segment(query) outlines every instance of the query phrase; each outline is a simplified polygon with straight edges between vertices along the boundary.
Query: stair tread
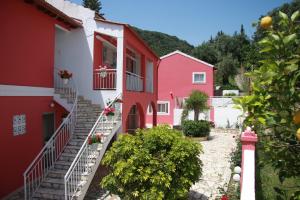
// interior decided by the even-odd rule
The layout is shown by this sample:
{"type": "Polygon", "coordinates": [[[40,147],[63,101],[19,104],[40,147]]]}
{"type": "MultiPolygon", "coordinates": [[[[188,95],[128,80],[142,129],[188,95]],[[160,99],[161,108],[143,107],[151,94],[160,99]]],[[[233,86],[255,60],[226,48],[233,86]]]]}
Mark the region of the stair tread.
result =
{"type": "Polygon", "coordinates": [[[43,189],[42,187],[40,188],[36,191],[36,193],[49,194],[59,195],[63,195],[65,194],[63,189],[53,189],[44,187],[43,189]]]}

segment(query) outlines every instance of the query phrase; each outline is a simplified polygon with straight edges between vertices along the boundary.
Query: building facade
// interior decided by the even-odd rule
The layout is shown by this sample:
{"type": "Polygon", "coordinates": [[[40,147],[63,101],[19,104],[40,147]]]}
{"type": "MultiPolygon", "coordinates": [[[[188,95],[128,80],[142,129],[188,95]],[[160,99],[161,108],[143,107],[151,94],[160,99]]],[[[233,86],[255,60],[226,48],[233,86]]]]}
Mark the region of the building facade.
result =
{"type": "MultiPolygon", "coordinates": [[[[179,51],[176,51],[161,57],[161,61],[159,65],[158,79],[159,85],[158,84],[157,120],[158,124],[168,124],[171,126],[181,125],[181,113],[182,113],[185,100],[193,90],[199,90],[206,93],[209,97],[213,97],[214,85],[214,79],[213,75],[214,71],[214,66],[210,64],[195,58],[179,51]]],[[[201,113],[199,118],[214,121],[214,114],[212,106],[207,113],[201,113]]],[[[193,112],[189,112],[189,118],[193,120],[193,112]]],[[[148,117],[147,125],[151,125],[151,117],[148,117]]],[[[152,113],[151,107],[148,112],[148,114],[152,113]]],[[[211,105],[210,99],[207,105],[211,105]]]]}

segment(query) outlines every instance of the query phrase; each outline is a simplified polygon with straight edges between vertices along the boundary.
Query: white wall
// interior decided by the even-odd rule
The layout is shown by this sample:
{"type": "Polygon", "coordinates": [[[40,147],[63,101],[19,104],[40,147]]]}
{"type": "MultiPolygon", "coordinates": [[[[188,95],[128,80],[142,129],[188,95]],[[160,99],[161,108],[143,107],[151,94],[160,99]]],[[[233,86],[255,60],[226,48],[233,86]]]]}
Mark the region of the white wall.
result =
{"type": "MultiPolygon", "coordinates": [[[[174,115],[173,124],[174,126],[179,125],[181,125],[181,118],[183,110],[184,109],[174,109],[174,115]]],[[[210,110],[209,110],[205,113],[200,113],[199,116],[199,120],[210,120],[210,114],[209,116],[210,110]]],[[[194,120],[194,111],[189,111],[188,118],[190,120],[194,120]]]]}
{"type": "Polygon", "coordinates": [[[112,99],[122,92],[123,49],[123,26],[99,22],[94,21],[94,12],[79,5],[61,0],[46,0],[51,4],[69,15],[83,21],[83,28],[72,29],[71,31],[67,32],[56,28],[55,61],[55,67],[62,69],[67,69],[73,73],[73,78],[79,90],[79,94],[90,100],[94,103],[100,104],[104,106],[108,99],[112,99]],[[93,90],[93,66],[94,32],[96,31],[108,35],[110,35],[117,38],[118,43],[117,52],[117,91],[93,90]]]}
{"type": "Polygon", "coordinates": [[[226,97],[222,98],[212,98],[212,105],[214,108],[214,119],[216,127],[229,128],[235,128],[237,123],[239,123],[239,116],[243,115],[242,114],[242,111],[234,108],[234,105],[231,98],[227,98],[226,97]]]}

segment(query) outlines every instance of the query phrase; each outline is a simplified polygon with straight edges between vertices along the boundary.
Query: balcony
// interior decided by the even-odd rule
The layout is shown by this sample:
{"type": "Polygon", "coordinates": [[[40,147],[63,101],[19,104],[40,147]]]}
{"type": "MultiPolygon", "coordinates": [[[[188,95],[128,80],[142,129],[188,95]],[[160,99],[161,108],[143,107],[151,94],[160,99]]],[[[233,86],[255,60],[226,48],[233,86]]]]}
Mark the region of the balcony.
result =
{"type": "Polygon", "coordinates": [[[129,91],[135,91],[142,92],[143,90],[143,80],[144,78],[142,76],[126,71],[126,89],[129,91]]]}
{"type": "Polygon", "coordinates": [[[99,70],[95,70],[94,73],[93,86],[95,90],[115,90],[116,88],[116,79],[117,75],[116,73],[116,69],[107,69],[106,72],[107,73],[105,77],[101,77],[100,71],[99,70]]]}

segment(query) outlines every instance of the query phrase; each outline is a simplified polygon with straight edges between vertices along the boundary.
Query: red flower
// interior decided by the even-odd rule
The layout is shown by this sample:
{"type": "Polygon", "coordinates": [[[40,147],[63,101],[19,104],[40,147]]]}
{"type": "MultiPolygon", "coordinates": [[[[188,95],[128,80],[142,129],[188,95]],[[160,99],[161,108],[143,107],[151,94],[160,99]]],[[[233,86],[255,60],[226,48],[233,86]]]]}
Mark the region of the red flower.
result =
{"type": "Polygon", "coordinates": [[[100,141],[101,143],[102,133],[96,133],[96,139],[99,143],[100,141]]]}
{"type": "Polygon", "coordinates": [[[226,196],[228,195],[222,195],[221,200],[228,200],[230,199],[226,196]]]}
{"type": "Polygon", "coordinates": [[[90,146],[93,142],[91,136],[89,136],[88,139],[88,143],[90,146]]]}
{"type": "Polygon", "coordinates": [[[107,107],[104,109],[104,113],[106,116],[110,115],[114,115],[115,109],[116,108],[111,107],[107,107]]]}

